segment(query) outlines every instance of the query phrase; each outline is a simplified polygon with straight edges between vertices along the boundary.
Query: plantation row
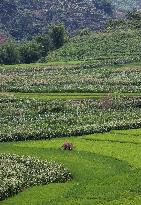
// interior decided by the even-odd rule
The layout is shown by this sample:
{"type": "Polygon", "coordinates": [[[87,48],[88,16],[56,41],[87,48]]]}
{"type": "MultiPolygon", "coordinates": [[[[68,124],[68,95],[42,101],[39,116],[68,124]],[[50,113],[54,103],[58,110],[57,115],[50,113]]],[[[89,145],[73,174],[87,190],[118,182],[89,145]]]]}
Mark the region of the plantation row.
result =
{"type": "Polygon", "coordinates": [[[6,67],[1,67],[0,70],[1,78],[1,82],[0,91],[25,92],[85,92],[141,92],[141,71],[140,66],[129,66],[119,67],[115,66],[107,67],[97,67],[94,63],[90,62],[89,64],[85,64],[78,66],[49,66],[41,68],[39,67],[30,68],[6,67]]]}
{"type": "Polygon", "coordinates": [[[71,175],[68,170],[61,165],[62,164],[58,164],[55,162],[49,162],[46,160],[43,161],[35,158],[30,157],[18,156],[14,154],[0,154],[0,184],[0,201],[19,192],[31,186],[42,184],[42,185],[54,182],[56,183],[59,182],[64,182],[71,179],[71,175]]]}
{"type": "Polygon", "coordinates": [[[51,52],[46,58],[46,62],[53,61],[61,61],[80,60],[94,59],[97,60],[102,58],[115,59],[123,59],[123,60],[127,58],[131,59],[134,58],[140,58],[141,49],[140,45],[141,37],[140,30],[120,29],[119,28],[115,31],[106,32],[101,33],[101,32],[93,34],[80,36],[77,36],[71,39],[71,40],[58,50],[51,52]]]}
{"type": "Polygon", "coordinates": [[[113,97],[108,96],[98,100],[91,99],[79,100],[55,100],[43,101],[24,99],[5,98],[1,98],[0,105],[0,111],[1,109],[0,118],[1,127],[0,132],[0,141],[11,141],[33,139],[44,139],[49,138],[66,136],[87,134],[99,132],[103,132],[108,131],[112,129],[119,129],[136,128],[141,127],[141,102],[140,98],[121,98],[117,96],[113,97]]]}

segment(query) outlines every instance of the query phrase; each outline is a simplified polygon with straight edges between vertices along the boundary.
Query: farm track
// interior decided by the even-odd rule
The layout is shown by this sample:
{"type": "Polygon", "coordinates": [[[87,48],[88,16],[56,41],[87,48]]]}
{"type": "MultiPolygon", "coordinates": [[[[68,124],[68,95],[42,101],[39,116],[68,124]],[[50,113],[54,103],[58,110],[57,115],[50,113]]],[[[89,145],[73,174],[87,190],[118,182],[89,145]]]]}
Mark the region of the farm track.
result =
{"type": "Polygon", "coordinates": [[[44,100],[61,99],[83,99],[90,98],[97,99],[109,96],[113,96],[130,97],[141,97],[141,93],[68,93],[70,92],[66,93],[67,92],[63,93],[32,93],[12,92],[0,92],[0,97],[12,97],[23,98],[27,98],[34,99],[32,98],[39,100],[44,100]]]}

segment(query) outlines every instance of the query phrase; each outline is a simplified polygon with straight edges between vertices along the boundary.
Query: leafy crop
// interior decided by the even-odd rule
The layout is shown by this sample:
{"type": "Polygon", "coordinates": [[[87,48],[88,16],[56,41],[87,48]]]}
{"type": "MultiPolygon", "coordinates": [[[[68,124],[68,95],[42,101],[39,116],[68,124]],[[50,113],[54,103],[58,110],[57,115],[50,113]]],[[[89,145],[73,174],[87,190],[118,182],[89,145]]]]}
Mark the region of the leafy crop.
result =
{"type": "Polygon", "coordinates": [[[55,162],[49,162],[46,160],[40,160],[35,158],[22,156],[18,156],[14,154],[0,154],[0,201],[21,191],[31,186],[33,186],[41,184],[43,185],[54,182],[64,182],[71,179],[71,175],[68,170],[61,165],[62,164],[58,164],[55,162]]]}
{"type": "Polygon", "coordinates": [[[48,56],[46,60],[49,61],[59,61],[80,60],[85,60],[89,59],[100,60],[102,65],[103,60],[108,59],[115,59],[113,60],[119,59],[124,61],[127,59],[131,60],[134,59],[141,59],[140,52],[141,54],[141,48],[140,43],[141,39],[140,30],[130,29],[120,29],[118,28],[117,30],[113,31],[100,32],[82,36],[77,36],[73,38],[61,48],[60,49],[50,53],[48,56]]]}
{"type": "Polygon", "coordinates": [[[120,98],[115,96],[115,98],[108,96],[98,100],[91,99],[75,100],[56,100],[42,101],[25,99],[7,98],[1,98],[0,105],[0,116],[1,122],[0,137],[0,141],[8,141],[40,139],[44,139],[48,138],[68,136],[75,135],[79,135],[92,133],[110,131],[108,130],[115,129],[134,128],[141,127],[141,123],[140,119],[141,113],[141,102],[139,98],[120,98]]]}
{"type": "Polygon", "coordinates": [[[103,92],[141,92],[141,71],[140,66],[132,65],[128,65],[125,67],[120,67],[115,66],[111,67],[106,66],[100,67],[92,62],[91,62],[78,66],[50,66],[39,68],[41,67],[24,68],[16,66],[14,67],[7,67],[5,66],[0,68],[1,78],[1,82],[0,91],[27,92],[32,92],[36,93],[37,92],[41,93],[52,92],[92,92],[96,93],[103,92]]]}

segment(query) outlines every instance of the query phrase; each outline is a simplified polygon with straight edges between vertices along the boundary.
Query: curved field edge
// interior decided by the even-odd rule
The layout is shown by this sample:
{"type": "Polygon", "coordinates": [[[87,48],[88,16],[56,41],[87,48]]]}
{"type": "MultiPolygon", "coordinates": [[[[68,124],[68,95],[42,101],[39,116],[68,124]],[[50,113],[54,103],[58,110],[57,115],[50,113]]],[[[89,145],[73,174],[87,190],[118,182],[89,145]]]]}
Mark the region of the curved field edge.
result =
{"type": "Polygon", "coordinates": [[[0,185],[0,202],[8,197],[13,196],[18,193],[30,187],[34,186],[43,185],[51,183],[67,182],[65,181],[71,180],[72,177],[70,172],[60,164],[53,161],[41,160],[28,156],[20,156],[13,154],[6,154],[2,153],[4,154],[0,154],[0,185]]]}
{"type": "Polygon", "coordinates": [[[42,204],[61,204],[69,205],[78,204],[88,205],[95,204],[115,205],[126,204],[138,205],[141,203],[140,190],[141,164],[140,160],[141,156],[141,129],[135,129],[137,130],[115,131],[104,134],[97,134],[85,136],[78,138],[73,137],[62,139],[55,139],[43,141],[33,141],[10,143],[1,143],[0,148],[1,152],[8,152],[22,155],[25,153],[29,155],[43,159],[57,160],[69,168],[74,177],[71,182],[63,184],[54,184],[46,186],[34,187],[23,192],[14,197],[2,202],[2,205],[17,205],[20,203],[24,205],[29,204],[33,204],[37,205],[42,204]],[[60,150],[60,147],[64,141],[71,141],[74,145],[74,150],[70,152],[60,150]]]}
{"type": "Polygon", "coordinates": [[[140,112],[141,114],[140,105],[140,98],[128,98],[112,97],[108,96],[108,97],[101,99],[97,100],[91,99],[75,100],[62,100],[42,101],[33,99],[7,98],[1,98],[0,103],[1,112],[0,115],[1,118],[0,141],[20,141],[40,139],[45,139],[59,137],[65,137],[74,135],[76,136],[80,135],[106,132],[115,129],[119,129],[138,128],[141,126],[140,121],[140,112]]]}

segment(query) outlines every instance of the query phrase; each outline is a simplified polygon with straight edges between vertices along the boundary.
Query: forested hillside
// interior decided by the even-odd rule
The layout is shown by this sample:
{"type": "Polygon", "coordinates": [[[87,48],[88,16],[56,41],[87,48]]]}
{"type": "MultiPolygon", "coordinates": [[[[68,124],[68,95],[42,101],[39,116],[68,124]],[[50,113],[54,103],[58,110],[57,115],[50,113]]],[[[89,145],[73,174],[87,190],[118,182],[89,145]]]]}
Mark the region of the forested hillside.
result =
{"type": "Polygon", "coordinates": [[[136,8],[140,9],[141,5],[140,0],[130,0],[126,1],[118,0],[115,1],[111,0],[69,0],[52,0],[54,1],[46,0],[1,0],[0,5],[0,31],[5,31],[9,36],[9,34],[17,39],[22,39],[30,37],[36,34],[45,32],[50,24],[55,24],[59,22],[63,23],[68,30],[72,32],[78,29],[87,27],[95,31],[101,29],[107,20],[123,16],[124,12],[131,9],[136,8]]]}
{"type": "Polygon", "coordinates": [[[77,0],[52,0],[54,1],[46,0],[12,0],[14,1],[8,0],[1,0],[0,5],[0,30],[5,31],[9,34],[18,39],[22,39],[33,35],[39,33],[44,32],[50,24],[59,22],[64,23],[65,27],[71,32],[77,29],[82,28],[88,27],[93,30],[97,30],[102,27],[107,19],[113,17],[113,13],[114,9],[113,5],[107,0],[86,0],[88,1],[82,0],[83,1],[77,0]]]}
{"type": "Polygon", "coordinates": [[[141,3],[140,0],[125,0],[127,1],[121,0],[111,0],[112,4],[116,6],[115,7],[118,9],[120,9],[124,10],[122,9],[129,10],[135,8],[140,8],[141,7],[141,3]]]}

